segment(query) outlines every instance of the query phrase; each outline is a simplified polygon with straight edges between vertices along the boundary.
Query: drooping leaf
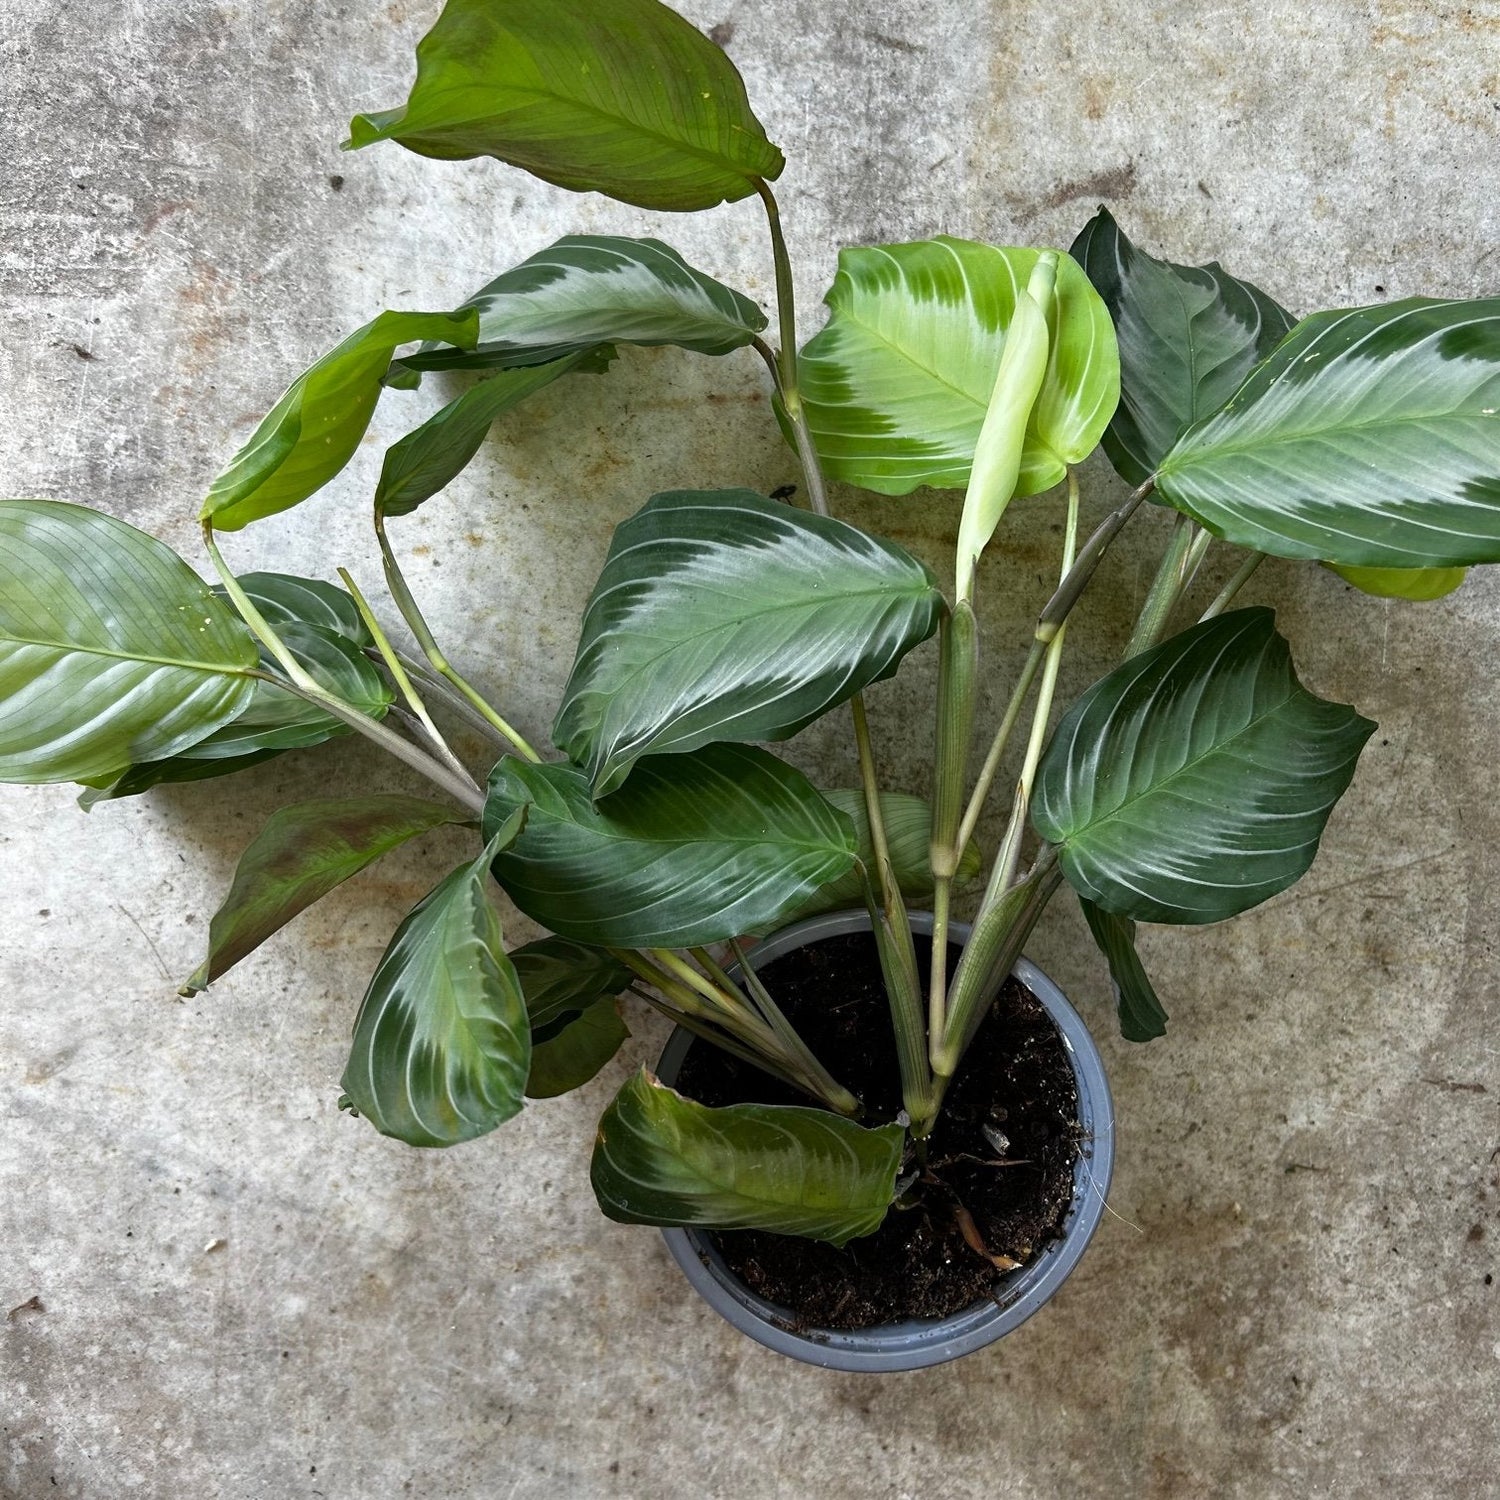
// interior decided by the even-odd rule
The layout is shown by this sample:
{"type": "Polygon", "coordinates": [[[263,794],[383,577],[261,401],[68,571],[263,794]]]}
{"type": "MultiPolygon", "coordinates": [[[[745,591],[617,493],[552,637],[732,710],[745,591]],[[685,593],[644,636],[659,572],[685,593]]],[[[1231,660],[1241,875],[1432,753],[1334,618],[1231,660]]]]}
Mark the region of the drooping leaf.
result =
{"type": "Polygon", "coordinates": [[[1446,596],[1461,586],[1467,574],[1467,568],[1398,569],[1350,567],[1330,564],[1331,570],[1362,592],[1378,597],[1397,598],[1414,602],[1429,602],[1446,596]]]}
{"type": "Polygon", "coordinates": [[[1321,313],[1305,319],[1248,378],[1222,410],[1184,432],[1158,468],[1157,492],[1219,536],[1272,555],[1321,560],[1348,566],[1406,569],[1453,567],[1500,561],[1500,298],[1469,301],[1410,299],[1381,306],[1321,313]]]}
{"type": "Polygon", "coordinates": [[[634,981],[634,975],[605,950],[553,936],[528,944],[509,955],[524,991],[534,1038],[545,1039],[598,1001],[618,995],[634,981]]]}
{"type": "Polygon", "coordinates": [[[252,699],[257,654],[250,634],[185,563],[160,542],[121,521],[77,505],[51,501],[0,500],[0,780],[27,783],[79,781],[107,783],[135,762],[166,758],[236,717],[252,699]]]}
{"type": "MultiPolygon", "coordinates": [[[[340,586],[323,580],[273,572],[253,572],[237,576],[239,585],[269,624],[276,628],[284,624],[306,625],[333,632],[361,649],[372,647],[374,642],[351,595],[340,586]]],[[[225,598],[221,586],[215,584],[213,592],[225,598]]]]}
{"type": "Polygon", "coordinates": [[[477,453],[495,419],[576,366],[589,351],[585,350],[543,365],[500,370],[448,404],[387,450],[375,497],[376,510],[387,516],[407,515],[451,483],[477,453]]]}
{"type": "MultiPolygon", "coordinates": [[[[933,886],[929,857],[932,815],[931,806],[924,798],[898,793],[881,792],[881,807],[894,874],[904,896],[921,899],[931,895],[933,886]]],[[[864,869],[873,873],[876,867],[863,793],[860,789],[823,790],[822,796],[854,822],[858,839],[858,864],[846,874],[819,889],[794,915],[799,919],[826,911],[860,908],[865,904],[864,869]]],[[[960,890],[978,876],[982,862],[979,847],[972,839],[962,854],[953,885],[960,890]]]]}
{"type": "Polygon", "coordinates": [[[579,1087],[594,1077],[613,1057],[630,1034],[613,999],[605,997],[570,1019],[544,1041],[533,1031],[530,1069],[526,1086],[526,1097],[537,1099],[555,1097],[579,1087]]]}
{"type": "Polygon", "coordinates": [[[1126,1040],[1143,1043],[1165,1034],[1168,1018],[1141,963],[1135,944],[1136,924],[1129,919],[1105,910],[1081,895],[1080,904],[1088,926],[1109,967],[1114,987],[1121,1033],[1126,1040]]]}
{"type": "MultiPolygon", "coordinates": [[[[928,241],[842,250],[836,279],[825,300],[832,312],[828,325],[804,347],[799,363],[804,403],[817,447],[830,476],[888,494],[905,494],[922,485],[960,489],[966,484],[1018,293],[1025,288],[1041,252],[939,237],[928,241]]],[[[1061,254],[1049,322],[1050,350],[1047,370],[1029,424],[1016,494],[1036,494],[1057,483],[1095,447],[1119,399],[1119,361],[1108,311],[1074,260],[1061,254]]]]}
{"type": "Polygon", "coordinates": [[[348,1100],[382,1133],[416,1146],[445,1147],[486,1134],[521,1110],[531,1058],[531,1034],[520,984],[503,947],[500,922],[486,896],[490,862],[525,820],[521,812],[500,829],[477,860],[457,867],[401,922],[365,994],[355,1025],[351,1054],[342,1081],[348,1100]]]}
{"type": "Polygon", "coordinates": [[[646,758],[621,790],[595,804],[584,772],[567,763],[530,764],[508,756],[491,773],[484,827],[493,828],[518,808],[529,808],[528,824],[516,843],[496,860],[495,875],[519,908],[543,926],[582,943],[620,947],[691,946],[716,942],[744,932],[768,930],[814,891],[850,869],[856,853],[853,824],[819,795],[800,773],[761,749],[722,743],[682,755],[646,758]]]}
{"type": "Polygon", "coordinates": [[[478,314],[469,310],[456,313],[383,312],[299,375],[222,474],[213,483],[199,514],[220,530],[234,530],[301,503],[341,471],[355,451],[372,417],[394,349],[408,342],[431,339],[471,348],[478,337],[478,314]]]}
{"type": "Polygon", "coordinates": [[[721,50],[659,0],[591,0],[586,4],[557,4],[555,0],[449,0],[437,22],[417,47],[418,76],[404,107],[354,118],[348,149],[390,139],[422,155],[448,160],[490,155],[567,189],[600,192],[643,208],[672,211],[698,210],[750,195],[758,178],[775,179],[785,163],[751,111],[741,77],[721,50]]]}
{"type": "Polygon", "coordinates": [[[1031,809],[1040,836],[1058,845],[1062,871],[1079,894],[1112,912],[1141,921],[1202,924],[1237,914],[1291,885],[1310,866],[1329,813],[1351,779],[1360,750],[1375,726],[1347,706],[1320,700],[1300,686],[1270,609],[1247,609],[1210,619],[1129,660],[1089,689],[1061,721],[1040,765],[1031,809]]]}
{"type": "Polygon", "coordinates": [[[208,956],[184,986],[185,992],[201,991],[291,920],[376,859],[418,835],[444,825],[463,821],[463,814],[443,805],[404,796],[373,795],[354,798],[320,799],[284,808],[274,814],[240,859],[230,891],[211,921],[208,956]]]}
{"type": "Polygon", "coordinates": [[[1102,206],[1070,250],[1106,303],[1115,322],[1121,369],[1121,401],[1102,441],[1116,471],[1133,486],[1146,481],[1185,429],[1221,409],[1258,361],[1266,357],[1297,320],[1254,284],[1231,277],[1216,261],[1196,268],[1153,258],[1132,244],[1102,206]]]}
{"type": "Polygon", "coordinates": [[[661,493],[617,529],[603,570],[586,607],[578,651],[553,730],[554,742],[587,771],[596,797],[617,788],[641,755],[688,751],[719,740],[783,740],[876,680],[892,675],[904,654],[935,631],[944,604],[927,567],[904,550],[844,522],[791,509],[747,490],[661,493]]]}
{"type": "Polygon", "coordinates": [[[878,1229],[891,1202],[904,1148],[904,1130],[896,1124],[867,1129],[832,1113],[814,1108],[749,1104],[710,1109],[682,1096],[644,1070],[625,1084],[600,1121],[591,1168],[591,1183],[604,1214],[617,1222],[658,1225],[697,1225],[722,1229],[753,1228],[842,1244],[878,1229]]]}
{"type": "Polygon", "coordinates": [[[567,236],[490,282],[463,305],[479,312],[479,343],[471,352],[429,346],[399,361],[411,370],[530,366],[588,352],[601,344],[673,345],[709,355],[723,355],[745,346],[766,327],[766,315],[746,297],[689,265],[675,250],[658,240],[605,236],[567,236]]]}

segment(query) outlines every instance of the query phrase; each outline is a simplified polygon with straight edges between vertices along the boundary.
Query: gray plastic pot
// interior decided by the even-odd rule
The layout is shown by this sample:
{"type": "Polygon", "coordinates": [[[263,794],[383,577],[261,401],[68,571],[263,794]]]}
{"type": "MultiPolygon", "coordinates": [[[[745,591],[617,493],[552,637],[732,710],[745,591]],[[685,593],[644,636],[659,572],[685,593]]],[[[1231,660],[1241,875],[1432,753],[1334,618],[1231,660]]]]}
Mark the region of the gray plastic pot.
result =
{"type": "MultiPolygon", "coordinates": [[[[690,1229],[664,1230],[667,1246],[695,1290],[734,1327],[768,1348],[809,1364],[845,1371],[895,1373],[940,1364],[985,1347],[1021,1325],[1055,1294],[1081,1257],[1102,1216],[1113,1166],[1113,1106],[1099,1053],[1085,1025],[1055,983],[1024,957],[1013,973],[1037,996],[1060,1032],[1077,1084],[1081,1146],[1075,1169],[1073,1199],[1061,1233],[1034,1261],[1004,1277],[994,1296],[945,1319],[907,1321],[853,1332],[797,1327],[792,1313],[755,1295],[729,1271],[706,1233],[690,1229]]],[[[865,912],[844,912],[815,917],[788,927],[754,948],[757,967],[814,941],[871,930],[865,912]]],[[[669,1040],[657,1068],[662,1082],[673,1086],[694,1036],[680,1027],[669,1040]]],[[[913,929],[929,937],[933,926],[930,914],[912,913],[913,929]]],[[[954,942],[967,941],[969,928],[956,922],[951,929],[954,942]]]]}

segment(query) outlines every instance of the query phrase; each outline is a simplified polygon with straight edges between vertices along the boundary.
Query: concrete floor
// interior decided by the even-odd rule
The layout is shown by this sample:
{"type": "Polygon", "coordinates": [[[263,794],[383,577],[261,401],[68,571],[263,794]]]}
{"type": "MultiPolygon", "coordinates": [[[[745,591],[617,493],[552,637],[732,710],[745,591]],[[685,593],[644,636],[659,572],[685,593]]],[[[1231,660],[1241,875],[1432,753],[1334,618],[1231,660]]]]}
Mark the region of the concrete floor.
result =
{"type": "MultiPolygon", "coordinates": [[[[451,1154],[405,1150],[336,1112],[337,1080],[358,995],[394,923],[458,853],[436,837],[352,883],[198,1000],[175,998],[240,848],[276,806],[330,787],[409,784],[360,747],[279,760],[247,776],[78,813],[67,788],[0,792],[0,1496],[37,1497],[815,1497],[1464,1497],[1500,1494],[1500,1077],[1496,978],[1500,589],[1486,573],[1440,604],[1406,608],[1354,596],[1329,574],[1269,565],[1252,595],[1277,605],[1307,682],[1381,722],[1314,870],[1299,888],[1227,927],[1143,937],[1173,1024],[1166,1041],[1134,1049],[1113,1033],[1104,977],[1071,904],[1060,900],[1033,951],[1096,1021],[1121,1113],[1113,1213],[1064,1294],[1004,1345],[948,1368],[906,1377],[839,1377],[794,1366],[742,1340],[688,1295],[655,1234],[605,1223],[586,1189],[592,1122],[620,1078],[661,1043],[650,1019],[596,1084],[451,1154]]],[[[151,529],[193,556],[196,499],[294,371],[383,306],[443,307],[566,230],[657,233],[755,297],[770,294],[762,227],[748,204],[668,221],[547,188],[496,164],[432,165],[388,147],[349,157],[335,149],[351,112],[397,102],[436,0],[307,5],[285,0],[24,0],[0,8],[0,391],[0,492],[84,499],[151,529]]],[[[1500,9],[1495,0],[1270,0],[1258,6],[987,0],[685,0],[696,23],[719,26],[790,166],[781,187],[811,332],[839,243],[951,233],[1064,246],[1101,199],[1143,245],[1182,260],[1217,257],[1302,311],[1413,293],[1479,295],[1500,285],[1500,9]]],[[[568,664],[579,610],[615,523],[658,488],[789,481],[754,359],[629,352],[608,378],[559,384],[502,427],[470,474],[398,531],[441,634],[531,734],[543,735],[568,664]]],[[[236,563],[376,578],[362,519],[383,446],[439,396],[391,397],[355,465],[320,499],[231,543],[236,563]]],[[[1165,518],[1153,513],[1113,556],[1070,644],[1074,689],[1111,662],[1165,518]]],[[[1015,507],[985,603],[991,637],[1034,611],[1057,546],[1054,500],[1015,507]]],[[[926,655],[873,697],[891,783],[921,788],[926,655]]],[[[927,492],[899,502],[840,494],[841,511],[939,560],[956,504],[927,492]]],[[[795,741],[791,754],[834,785],[854,777],[841,715],[795,741]]],[[[1001,699],[1015,652],[998,645],[985,691],[1001,699]]],[[[1095,462],[1088,504],[1096,514],[1120,488],[1095,462]]]]}

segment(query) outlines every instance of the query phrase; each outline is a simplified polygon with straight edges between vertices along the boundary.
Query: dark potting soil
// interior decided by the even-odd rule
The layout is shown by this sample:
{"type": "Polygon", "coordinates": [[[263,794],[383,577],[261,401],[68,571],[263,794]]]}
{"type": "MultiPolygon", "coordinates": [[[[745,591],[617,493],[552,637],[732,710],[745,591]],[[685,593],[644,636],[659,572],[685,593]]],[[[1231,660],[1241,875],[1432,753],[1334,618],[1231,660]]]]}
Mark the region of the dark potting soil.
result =
{"type": "MultiPolygon", "coordinates": [[[[944,1110],[929,1142],[927,1170],[905,1197],[913,1206],[892,1208],[880,1229],[843,1247],[755,1230],[717,1232],[713,1237],[729,1268],[757,1294],[791,1311],[801,1327],[853,1330],[911,1318],[946,1317],[994,1293],[1005,1274],[985,1254],[1025,1263],[1057,1236],[1071,1201],[1078,1137],[1076,1084],[1059,1035],[1039,1001],[1015,979],[1004,984],[948,1092],[944,1110]]],[[[868,934],[822,940],[764,966],[762,980],[817,1056],[866,1106],[865,1124],[888,1123],[902,1109],[899,1068],[877,956],[868,934]]],[[[716,1048],[696,1042],[687,1054],[676,1085],[681,1092],[712,1107],[743,1102],[808,1105],[808,1097],[716,1048]]],[[[919,965],[926,970],[931,944],[917,938],[919,965]]]]}

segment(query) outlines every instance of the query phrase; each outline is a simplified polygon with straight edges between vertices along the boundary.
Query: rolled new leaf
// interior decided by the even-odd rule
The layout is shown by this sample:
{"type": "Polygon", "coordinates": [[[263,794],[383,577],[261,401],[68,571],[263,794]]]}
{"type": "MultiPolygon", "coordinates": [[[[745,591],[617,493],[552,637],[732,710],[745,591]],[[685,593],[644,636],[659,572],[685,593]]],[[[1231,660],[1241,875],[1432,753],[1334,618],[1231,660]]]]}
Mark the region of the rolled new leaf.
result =
{"type": "Polygon", "coordinates": [[[407,342],[432,339],[471,348],[477,338],[478,315],[471,310],[458,313],[384,312],[302,373],[288,388],[245,445],[213,483],[199,513],[219,530],[234,530],[298,504],[324,486],[342,470],[356,450],[374,412],[394,350],[407,342]]]}
{"type": "Polygon", "coordinates": [[[587,771],[596,798],[619,786],[642,755],[693,750],[719,740],[784,740],[869,684],[893,674],[904,654],[935,631],[944,602],[928,568],[903,549],[841,521],[793,510],[747,490],[662,493],[619,527],[585,611],[579,647],[553,730],[554,742],[587,771]]]}
{"type": "Polygon", "coordinates": [[[644,1070],[627,1082],[600,1121],[591,1168],[591,1182],[605,1216],[622,1223],[738,1229],[752,1228],[843,1244],[877,1230],[891,1205],[906,1134],[898,1124],[867,1129],[832,1113],[812,1108],[750,1104],[711,1109],[681,1096],[644,1070]]]}
{"type": "Polygon", "coordinates": [[[1204,622],[1131,659],[1090,688],[1059,723],[1040,765],[1032,803],[1032,821],[1042,837],[1057,845],[1060,866],[1077,893],[1108,911],[1140,921],[1206,924],[1244,911],[1291,885],[1310,866],[1329,813],[1351,780],[1359,753],[1375,726],[1348,706],[1320,700],[1300,685],[1270,609],[1247,609],[1204,622]]]}
{"type": "Polygon", "coordinates": [[[228,895],[212,919],[206,960],[185,984],[184,994],[204,989],[291,920],[376,859],[426,831],[463,821],[463,814],[441,804],[394,794],[315,800],[278,810],[242,855],[228,895]]]}
{"type": "Polygon", "coordinates": [[[446,160],[489,155],[566,189],[600,192],[645,209],[689,212],[752,194],[757,178],[775,179],[785,162],[751,111],[742,80],[722,50],[657,0],[448,0],[436,24],[417,46],[417,79],[404,107],[355,117],[346,149],[390,139],[421,155],[446,160]]]}
{"type": "Polygon", "coordinates": [[[487,1133],[520,1111],[531,1059],[530,1025],[519,980],[504,950],[500,923],[488,900],[489,864],[525,821],[519,812],[498,831],[479,858],[452,871],[404,920],[389,944],[362,1002],[343,1082],[347,1100],[382,1133],[414,1146],[446,1147],[487,1133]]]}
{"type": "Polygon", "coordinates": [[[1500,561],[1500,297],[1468,301],[1412,299],[1379,306],[1320,313],[1303,320],[1249,376],[1223,409],[1184,432],[1158,467],[1157,492],[1218,536],[1271,555],[1366,568],[1445,568],[1500,561]]]}
{"type": "MultiPolygon", "coordinates": [[[[841,250],[837,277],[826,297],[830,322],[803,349],[799,358],[803,402],[815,442],[829,476],[887,494],[906,494],[920,486],[966,487],[1015,308],[1042,253],[1031,248],[993,246],[941,236],[927,241],[841,250]]],[[[1105,305],[1072,258],[1059,254],[1054,302],[1047,319],[1050,353],[1025,436],[1014,493],[1025,496],[1050,488],[1094,449],[1119,399],[1119,366],[1113,327],[1105,305]]]]}
{"type": "Polygon", "coordinates": [[[1145,483],[1185,429],[1222,408],[1257,362],[1266,356],[1294,325],[1295,318],[1255,285],[1231,276],[1215,261],[1196,268],[1153,258],[1132,244],[1106,209],[1100,208],[1070,249],[1103,298],[1114,321],[1120,357],[1120,403],[1103,436],[1103,446],[1117,472],[1133,486],[1145,483]]]}
{"type": "Polygon", "coordinates": [[[1086,898],[1080,897],[1080,905],[1092,935],[1108,964],[1114,988],[1121,1034],[1128,1041],[1144,1043],[1165,1034],[1168,1019],[1141,961],[1135,945],[1136,924],[1127,918],[1105,910],[1086,898]]]}
{"type": "Polygon", "coordinates": [[[656,239],[569,235],[491,281],[463,305],[479,313],[478,345],[471,351],[429,346],[399,361],[408,370],[533,366],[585,352],[599,345],[675,346],[710,355],[723,355],[745,346],[766,327],[767,317],[753,301],[689,265],[674,249],[656,239]]]}
{"type": "Polygon", "coordinates": [[[38,783],[74,781],[107,785],[135,762],[168,758],[244,712],[255,692],[256,647],[248,631],[191,569],[166,546],[130,525],[85,507],[54,501],[2,500],[0,504],[0,781],[38,783]]]}
{"type": "Polygon", "coordinates": [[[638,948],[696,946],[771,928],[819,888],[852,869],[857,844],[852,822],[819,795],[803,775],[765,751],[747,746],[720,744],[685,754],[640,761],[624,787],[596,804],[583,771],[566,763],[534,764],[506,756],[492,771],[483,826],[490,831],[521,807],[529,814],[524,832],[495,860],[495,875],[520,910],[555,933],[589,945],[638,948]]]}

